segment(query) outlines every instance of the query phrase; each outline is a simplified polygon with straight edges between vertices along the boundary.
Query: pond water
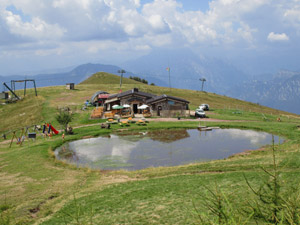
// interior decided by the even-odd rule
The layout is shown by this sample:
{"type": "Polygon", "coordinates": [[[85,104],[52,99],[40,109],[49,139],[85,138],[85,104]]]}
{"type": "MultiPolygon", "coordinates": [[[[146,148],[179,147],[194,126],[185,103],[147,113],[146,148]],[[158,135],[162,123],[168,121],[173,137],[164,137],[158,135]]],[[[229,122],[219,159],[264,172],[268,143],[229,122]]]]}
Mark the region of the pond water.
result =
{"type": "MultiPolygon", "coordinates": [[[[272,142],[272,135],[264,132],[259,132],[250,130],[228,129],[217,129],[205,132],[195,129],[181,130],[159,130],[146,132],[139,132],[128,134],[110,135],[107,137],[101,137],[79,140],[67,143],[56,149],[55,154],[59,160],[64,160],[79,167],[88,167],[93,169],[116,170],[120,169],[135,170],[151,167],[168,166],[173,166],[217,159],[222,159],[245,150],[252,150],[257,149],[272,142]]],[[[275,136],[275,142],[278,143],[279,138],[275,136]]]]}

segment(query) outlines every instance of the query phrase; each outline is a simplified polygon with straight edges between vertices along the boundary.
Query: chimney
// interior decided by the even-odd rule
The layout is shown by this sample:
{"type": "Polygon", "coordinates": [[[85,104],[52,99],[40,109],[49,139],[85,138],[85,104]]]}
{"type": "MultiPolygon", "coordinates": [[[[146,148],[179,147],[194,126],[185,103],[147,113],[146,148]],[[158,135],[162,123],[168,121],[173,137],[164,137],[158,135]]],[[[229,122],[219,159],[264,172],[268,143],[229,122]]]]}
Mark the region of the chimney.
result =
{"type": "Polygon", "coordinates": [[[133,92],[138,92],[138,88],[133,88],[133,92]]]}

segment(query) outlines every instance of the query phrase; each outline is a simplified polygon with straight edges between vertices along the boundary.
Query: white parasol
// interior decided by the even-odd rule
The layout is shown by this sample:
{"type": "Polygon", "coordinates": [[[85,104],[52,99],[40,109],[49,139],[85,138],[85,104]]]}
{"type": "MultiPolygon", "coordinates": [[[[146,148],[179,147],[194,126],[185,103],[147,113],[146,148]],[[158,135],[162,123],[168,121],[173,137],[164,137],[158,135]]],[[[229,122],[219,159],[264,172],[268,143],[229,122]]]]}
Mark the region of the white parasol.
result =
{"type": "Polygon", "coordinates": [[[139,105],[138,109],[145,109],[149,107],[150,106],[144,104],[140,106],[139,105]]]}

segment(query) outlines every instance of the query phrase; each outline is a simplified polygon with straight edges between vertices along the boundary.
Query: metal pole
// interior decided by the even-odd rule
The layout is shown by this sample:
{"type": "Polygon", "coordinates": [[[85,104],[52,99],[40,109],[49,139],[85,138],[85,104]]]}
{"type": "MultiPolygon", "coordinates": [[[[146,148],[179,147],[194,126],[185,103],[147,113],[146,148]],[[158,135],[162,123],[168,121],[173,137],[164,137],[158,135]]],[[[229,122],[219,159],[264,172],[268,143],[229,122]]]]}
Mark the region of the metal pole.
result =
{"type": "Polygon", "coordinates": [[[16,95],[14,91],[7,86],[5,82],[3,84],[15,97],[19,100],[21,99],[16,95]]]}
{"type": "Polygon", "coordinates": [[[201,91],[203,92],[204,82],[207,80],[205,78],[201,78],[198,80],[202,81],[202,87],[201,91]]]}
{"type": "Polygon", "coordinates": [[[25,80],[24,93],[24,98],[26,94],[26,89],[27,81],[25,80]]]}
{"type": "Polygon", "coordinates": [[[121,72],[120,85],[120,89],[122,85],[122,83],[123,73],[121,72]]]}
{"type": "Polygon", "coordinates": [[[123,73],[126,73],[126,71],[122,69],[123,70],[118,70],[118,73],[121,73],[120,82],[120,88],[121,90],[122,83],[123,73]]]}
{"type": "Polygon", "coordinates": [[[36,97],[37,95],[37,93],[35,80],[33,80],[35,91],[36,97]]]}
{"type": "Polygon", "coordinates": [[[171,85],[170,72],[170,67],[168,67],[169,77],[169,86],[171,92],[171,85]]]}

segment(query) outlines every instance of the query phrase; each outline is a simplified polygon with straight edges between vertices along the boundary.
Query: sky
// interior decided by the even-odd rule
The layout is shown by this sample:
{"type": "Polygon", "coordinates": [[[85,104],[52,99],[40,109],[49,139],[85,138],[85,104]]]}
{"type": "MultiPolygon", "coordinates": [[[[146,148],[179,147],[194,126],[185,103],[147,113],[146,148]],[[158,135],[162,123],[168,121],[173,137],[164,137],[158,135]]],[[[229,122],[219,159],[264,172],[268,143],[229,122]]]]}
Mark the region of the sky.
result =
{"type": "Polygon", "coordinates": [[[173,49],[181,47],[191,49],[202,57],[210,57],[221,58],[248,71],[273,72],[280,69],[300,70],[299,60],[300,56],[300,0],[41,0],[0,0],[0,75],[6,75],[29,71],[35,71],[54,68],[61,68],[90,62],[117,65],[150,53],[155,49],[173,49]]]}

